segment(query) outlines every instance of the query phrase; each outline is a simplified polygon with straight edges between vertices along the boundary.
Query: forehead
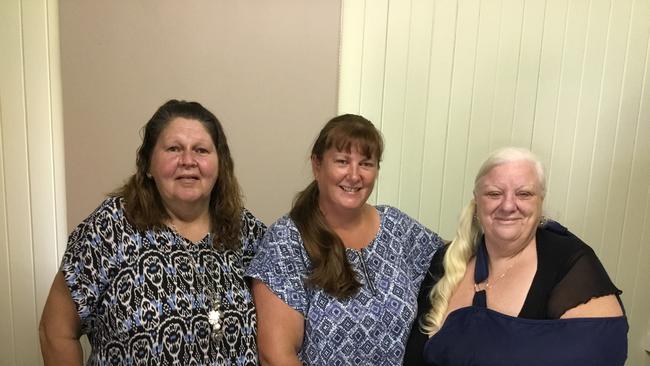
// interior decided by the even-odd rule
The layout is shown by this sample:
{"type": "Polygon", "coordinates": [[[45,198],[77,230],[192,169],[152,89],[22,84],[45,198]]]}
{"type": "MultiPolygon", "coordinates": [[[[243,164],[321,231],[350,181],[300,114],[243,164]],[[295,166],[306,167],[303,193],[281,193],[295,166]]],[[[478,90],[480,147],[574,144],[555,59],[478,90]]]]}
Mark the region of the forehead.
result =
{"type": "Polygon", "coordinates": [[[533,163],[526,161],[515,161],[498,165],[489,170],[486,175],[481,178],[479,182],[479,187],[491,186],[508,187],[514,188],[521,187],[531,187],[539,188],[539,178],[533,163]]]}
{"type": "Polygon", "coordinates": [[[196,119],[192,119],[181,117],[176,117],[169,122],[160,133],[158,140],[180,138],[207,139],[211,141],[211,137],[203,123],[196,119]]]}
{"type": "Polygon", "coordinates": [[[369,159],[374,159],[377,157],[370,156],[371,152],[369,151],[365,151],[361,146],[357,144],[358,145],[350,145],[346,148],[340,148],[333,146],[329,148],[325,151],[324,155],[334,155],[338,154],[353,155],[357,155],[369,159]]]}

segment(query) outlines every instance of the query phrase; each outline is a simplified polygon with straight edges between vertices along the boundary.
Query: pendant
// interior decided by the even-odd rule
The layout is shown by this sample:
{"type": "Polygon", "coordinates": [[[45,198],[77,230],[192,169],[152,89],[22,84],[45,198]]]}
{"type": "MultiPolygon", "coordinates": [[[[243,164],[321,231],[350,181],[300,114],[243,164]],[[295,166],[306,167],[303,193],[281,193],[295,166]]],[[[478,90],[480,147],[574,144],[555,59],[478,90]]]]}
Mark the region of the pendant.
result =
{"type": "Polygon", "coordinates": [[[208,321],[212,328],[211,337],[212,335],[213,340],[220,340],[222,333],[222,325],[223,313],[217,309],[209,310],[208,317],[208,321]]]}
{"type": "Polygon", "coordinates": [[[475,292],[486,291],[490,288],[490,286],[489,282],[485,281],[481,283],[476,283],[474,284],[474,288],[475,292]]]}

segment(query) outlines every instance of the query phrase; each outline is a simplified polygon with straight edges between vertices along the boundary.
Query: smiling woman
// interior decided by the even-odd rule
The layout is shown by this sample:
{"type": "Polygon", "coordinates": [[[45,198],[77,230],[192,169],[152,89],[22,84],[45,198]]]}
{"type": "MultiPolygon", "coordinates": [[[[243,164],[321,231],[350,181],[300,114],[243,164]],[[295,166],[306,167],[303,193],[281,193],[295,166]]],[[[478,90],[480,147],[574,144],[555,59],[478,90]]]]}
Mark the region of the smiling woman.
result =
{"type": "Polygon", "coordinates": [[[417,291],[428,262],[442,242],[439,236],[396,208],[384,205],[372,206],[366,202],[374,187],[383,150],[383,139],[372,123],[361,116],[348,114],[333,118],[323,127],[312,148],[311,159],[314,181],[298,195],[289,214],[279,219],[269,228],[247,273],[253,279],[253,290],[259,322],[259,341],[260,359],[266,365],[399,365],[402,361],[407,333],[415,316],[417,291]]]}
{"type": "Polygon", "coordinates": [[[46,365],[81,365],[80,334],[88,334],[92,348],[87,365],[120,364],[157,364],[161,365],[222,364],[257,365],[256,318],[250,291],[243,277],[244,271],[266,227],[243,207],[227,140],[220,123],[214,115],[198,103],[172,100],[162,105],[145,126],[142,144],[137,152],[136,171],[125,184],[108,198],[71,233],[59,272],[56,276],[41,319],[41,345],[46,365]]]}
{"type": "Polygon", "coordinates": [[[445,249],[438,252],[432,261],[420,293],[419,313],[424,313],[423,327],[415,326],[409,341],[407,365],[423,365],[440,366],[468,364],[531,365],[623,365],[627,355],[627,323],[620,298],[621,291],[616,288],[592,249],[561,225],[542,219],[542,205],[546,191],[545,176],[540,161],[528,150],[510,147],[497,150],[488,157],[479,170],[475,180],[474,197],[462,213],[456,237],[445,249]]]}
{"type": "MultiPolygon", "coordinates": [[[[177,117],[170,122],[160,135],[152,153],[151,164],[147,177],[154,180],[156,186],[166,210],[170,216],[170,224],[177,228],[186,228],[186,223],[196,220],[200,214],[207,213],[212,190],[217,180],[219,161],[215,145],[206,129],[199,120],[177,117]]],[[[208,231],[207,225],[202,232],[208,231]]],[[[204,224],[208,224],[210,220],[205,220],[204,224]]]]}

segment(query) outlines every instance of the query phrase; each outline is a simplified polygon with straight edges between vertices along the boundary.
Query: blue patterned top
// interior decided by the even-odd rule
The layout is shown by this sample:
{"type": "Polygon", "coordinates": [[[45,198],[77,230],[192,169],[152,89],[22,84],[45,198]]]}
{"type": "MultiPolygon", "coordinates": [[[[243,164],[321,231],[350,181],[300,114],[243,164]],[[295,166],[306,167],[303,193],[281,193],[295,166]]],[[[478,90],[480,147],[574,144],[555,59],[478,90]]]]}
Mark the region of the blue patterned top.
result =
{"type": "Polygon", "coordinates": [[[282,300],[303,315],[305,334],[299,356],[304,365],[387,365],[392,366],[401,364],[408,335],[417,310],[417,298],[419,287],[434,253],[443,244],[439,236],[399,210],[389,206],[376,206],[380,219],[380,229],[371,243],[362,250],[346,249],[347,258],[362,285],[357,294],[345,300],[338,300],[320,289],[307,286],[305,282],[311,270],[311,264],[299,232],[294,223],[287,215],[270,226],[246,274],[262,281],[282,300]],[[364,262],[367,271],[362,270],[364,262]]]}
{"type": "Polygon", "coordinates": [[[209,233],[199,243],[191,243],[171,229],[139,231],[124,216],[124,204],[121,198],[113,197],[107,199],[71,233],[61,266],[62,271],[81,320],[82,333],[87,334],[92,348],[86,365],[257,365],[256,319],[252,297],[244,278],[244,269],[250,260],[266,227],[245,209],[242,215],[241,250],[215,250],[212,245],[212,237],[209,233]],[[221,338],[213,339],[207,313],[217,304],[223,313],[221,338]]]}

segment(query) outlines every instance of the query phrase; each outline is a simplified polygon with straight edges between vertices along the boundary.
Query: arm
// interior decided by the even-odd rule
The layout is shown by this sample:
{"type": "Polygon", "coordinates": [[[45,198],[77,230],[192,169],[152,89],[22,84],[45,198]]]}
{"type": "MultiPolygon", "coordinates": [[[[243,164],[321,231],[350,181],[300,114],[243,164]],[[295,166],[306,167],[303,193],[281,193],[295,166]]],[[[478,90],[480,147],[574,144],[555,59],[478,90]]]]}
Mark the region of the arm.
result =
{"type": "Polygon", "coordinates": [[[258,332],[257,338],[260,361],[263,366],[273,366],[278,365],[287,366],[302,365],[297,356],[302,344],[304,332],[304,319],[302,314],[285,303],[279,298],[260,280],[254,279],[252,289],[257,314],[258,332]]]}
{"type": "Polygon", "coordinates": [[[593,298],[587,302],[579,305],[566,311],[560,318],[577,318],[600,317],[611,317],[622,316],[623,312],[616,295],[607,295],[601,297],[593,298]]]}
{"type": "Polygon", "coordinates": [[[39,332],[42,356],[46,366],[65,365],[82,365],[82,349],[79,341],[81,325],[79,317],[62,272],[58,272],[55,277],[42,314],[39,328],[39,332]]]}

